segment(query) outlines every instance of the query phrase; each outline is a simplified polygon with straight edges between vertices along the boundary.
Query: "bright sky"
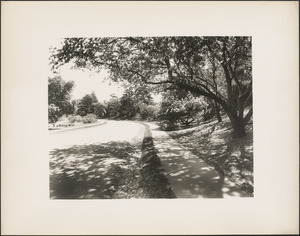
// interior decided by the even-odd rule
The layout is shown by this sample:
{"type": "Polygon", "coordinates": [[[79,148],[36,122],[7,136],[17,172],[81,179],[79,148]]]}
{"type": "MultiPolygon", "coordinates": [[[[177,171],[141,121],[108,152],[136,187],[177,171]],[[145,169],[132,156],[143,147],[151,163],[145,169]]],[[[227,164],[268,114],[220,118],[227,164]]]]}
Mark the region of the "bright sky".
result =
{"type": "MultiPolygon", "coordinates": [[[[72,64],[69,63],[64,65],[59,68],[59,74],[64,81],[74,81],[75,85],[73,88],[72,99],[81,99],[85,94],[90,94],[94,91],[97,97],[100,102],[110,99],[110,95],[114,94],[119,97],[121,97],[123,93],[124,89],[121,84],[115,83],[105,78],[108,76],[107,71],[101,71],[99,74],[93,71],[87,70],[71,69],[72,64]]],[[[58,38],[53,41],[49,47],[61,48],[62,44],[62,39],[58,38]]]]}
{"type": "Polygon", "coordinates": [[[60,68],[60,74],[63,80],[68,81],[75,81],[75,86],[72,93],[74,99],[81,99],[85,94],[90,94],[94,91],[99,101],[101,102],[105,100],[109,101],[111,93],[119,97],[122,96],[124,89],[120,84],[111,81],[107,79],[107,71],[102,71],[98,73],[87,70],[71,69],[71,64],[66,64],[60,68]]]}
{"type": "MultiPolygon", "coordinates": [[[[72,69],[72,64],[68,63],[60,67],[59,74],[64,81],[74,81],[75,83],[72,94],[72,99],[81,99],[85,94],[90,94],[94,91],[100,103],[105,100],[109,100],[112,94],[116,95],[117,97],[121,97],[124,91],[124,89],[120,83],[116,83],[111,81],[107,79],[108,75],[107,71],[102,71],[99,73],[93,71],[87,70],[72,69]]],[[[61,43],[62,39],[58,39],[49,46],[54,47],[60,48],[62,44],[61,43]]],[[[159,102],[162,96],[159,95],[153,95],[154,102],[159,102]]]]}

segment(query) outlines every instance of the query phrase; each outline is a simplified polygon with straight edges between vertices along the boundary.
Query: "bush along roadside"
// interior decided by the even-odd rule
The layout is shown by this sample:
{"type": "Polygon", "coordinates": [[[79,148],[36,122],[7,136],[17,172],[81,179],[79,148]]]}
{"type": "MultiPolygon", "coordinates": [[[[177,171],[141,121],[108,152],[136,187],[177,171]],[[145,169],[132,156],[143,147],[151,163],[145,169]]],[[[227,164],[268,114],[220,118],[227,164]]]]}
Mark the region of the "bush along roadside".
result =
{"type": "Polygon", "coordinates": [[[94,123],[98,120],[96,115],[94,114],[88,114],[81,119],[83,119],[83,123],[94,123]]]}

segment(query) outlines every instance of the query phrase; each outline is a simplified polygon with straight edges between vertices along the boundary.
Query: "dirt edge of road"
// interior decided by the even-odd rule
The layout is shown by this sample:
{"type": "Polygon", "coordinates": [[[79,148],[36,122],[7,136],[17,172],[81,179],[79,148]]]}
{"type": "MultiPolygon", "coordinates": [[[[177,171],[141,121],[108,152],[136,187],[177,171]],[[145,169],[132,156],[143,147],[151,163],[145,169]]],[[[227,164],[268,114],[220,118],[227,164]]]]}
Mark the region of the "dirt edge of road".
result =
{"type": "Polygon", "coordinates": [[[142,151],[140,175],[141,175],[140,187],[142,187],[150,199],[151,198],[176,198],[176,197],[166,176],[165,171],[161,164],[159,157],[157,156],[157,152],[154,146],[152,136],[149,125],[143,124],[145,127],[145,132],[143,141],[142,146],[142,151]]]}
{"type": "MultiPolygon", "coordinates": [[[[154,146],[152,136],[149,125],[145,124],[141,122],[137,122],[144,126],[143,133],[139,138],[132,146],[136,151],[139,150],[138,153],[139,158],[135,158],[131,165],[127,162],[129,168],[120,172],[119,182],[116,193],[114,194],[112,198],[117,199],[127,199],[131,198],[140,199],[165,199],[176,198],[176,197],[166,176],[165,170],[162,166],[156,150],[154,146]]],[[[132,157],[132,153],[128,153],[128,158],[132,157]]]]}
{"type": "Polygon", "coordinates": [[[58,129],[48,130],[50,134],[56,133],[59,132],[74,130],[79,129],[89,128],[92,127],[105,124],[108,122],[106,121],[102,121],[98,122],[90,124],[85,124],[77,126],[65,127],[58,129]]]}

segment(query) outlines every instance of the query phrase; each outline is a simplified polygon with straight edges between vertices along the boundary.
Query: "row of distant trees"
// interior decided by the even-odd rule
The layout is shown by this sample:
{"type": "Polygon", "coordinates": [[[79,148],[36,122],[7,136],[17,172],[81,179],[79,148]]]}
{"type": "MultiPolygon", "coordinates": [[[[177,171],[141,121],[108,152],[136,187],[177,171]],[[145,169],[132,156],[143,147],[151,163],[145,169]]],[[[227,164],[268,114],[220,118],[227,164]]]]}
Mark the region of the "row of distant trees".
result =
{"type": "Polygon", "coordinates": [[[155,120],[160,121],[160,125],[167,130],[171,130],[197,124],[201,121],[210,119],[217,114],[216,110],[210,102],[206,98],[197,96],[185,90],[174,90],[170,89],[162,92],[162,98],[160,103],[155,103],[149,89],[144,87],[127,87],[123,94],[120,98],[114,95],[107,101],[102,103],[98,101],[97,97],[94,92],[87,94],[78,100],[71,100],[71,94],[74,86],[74,82],[65,82],[59,75],[48,79],[49,122],[54,123],[64,115],[69,116],[70,120],[74,121],[92,114],[97,118],[144,120],[155,120]]]}
{"type": "Polygon", "coordinates": [[[67,82],[63,80],[60,76],[56,76],[48,79],[48,113],[49,123],[55,123],[64,115],[68,116],[73,115],[78,115],[82,117],[92,114],[99,118],[103,117],[106,112],[104,105],[99,102],[94,92],[86,95],[81,99],[77,100],[71,100],[71,95],[74,85],[75,85],[73,81],[69,81],[67,82]]]}

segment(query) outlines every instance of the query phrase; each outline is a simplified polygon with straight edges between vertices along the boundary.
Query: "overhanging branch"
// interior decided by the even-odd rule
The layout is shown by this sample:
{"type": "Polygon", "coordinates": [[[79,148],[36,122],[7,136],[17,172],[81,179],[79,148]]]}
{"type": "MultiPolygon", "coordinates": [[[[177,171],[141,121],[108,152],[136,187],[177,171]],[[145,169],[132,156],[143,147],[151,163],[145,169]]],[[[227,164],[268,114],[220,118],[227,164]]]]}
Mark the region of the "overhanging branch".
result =
{"type": "Polygon", "coordinates": [[[149,84],[155,85],[160,84],[164,84],[171,83],[173,82],[169,80],[157,81],[148,81],[146,77],[137,71],[130,69],[127,71],[131,72],[136,75],[140,77],[144,83],[149,84]]]}

